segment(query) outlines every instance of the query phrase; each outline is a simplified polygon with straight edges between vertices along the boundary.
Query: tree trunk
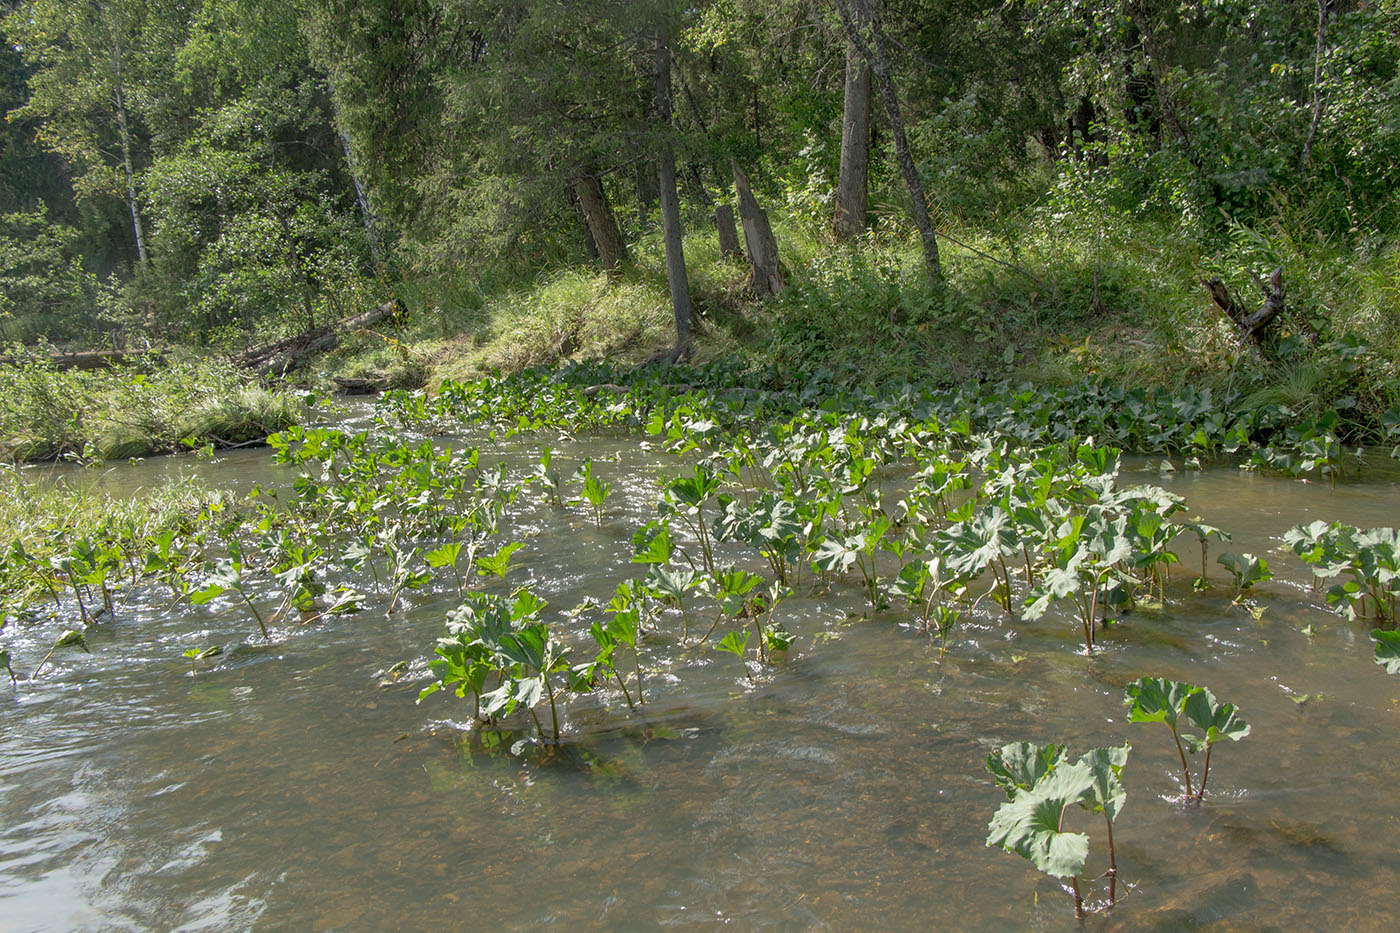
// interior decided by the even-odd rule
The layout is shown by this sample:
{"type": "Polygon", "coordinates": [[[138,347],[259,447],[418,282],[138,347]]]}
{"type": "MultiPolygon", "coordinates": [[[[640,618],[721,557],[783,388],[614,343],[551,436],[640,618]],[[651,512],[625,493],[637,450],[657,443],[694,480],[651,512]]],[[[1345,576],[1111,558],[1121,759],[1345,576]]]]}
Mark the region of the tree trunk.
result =
{"type": "Polygon", "coordinates": [[[140,268],[145,271],[148,263],[143,226],[141,220],[134,176],[134,167],[131,151],[129,130],[124,95],[124,87],[121,75],[122,71],[121,49],[119,45],[113,48],[113,62],[116,79],[114,102],[116,111],[129,209],[131,215],[140,268]]]}
{"type": "Polygon", "coordinates": [[[906,136],[897,94],[890,71],[882,28],[873,11],[866,7],[867,0],[837,0],[837,8],[849,41],[854,44],[871,69],[875,83],[879,89],[896,146],[896,152],[911,200],[915,222],[920,234],[927,273],[931,284],[936,286],[942,279],[941,265],[936,237],[928,210],[923,186],[906,136]],[[866,41],[861,31],[867,25],[870,32],[870,42],[866,41]]]}
{"type": "Polygon", "coordinates": [[[372,258],[376,265],[382,264],[381,239],[377,221],[372,211],[367,191],[361,178],[353,152],[349,135],[343,128],[338,130],[342,144],[347,166],[354,188],[372,258]]]}
{"type": "Polygon", "coordinates": [[[1216,305],[1236,326],[1242,344],[1263,345],[1262,335],[1267,327],[1285,308],[1285,301],[1282,266],[1272,272],[1267,283],[1258,282],[1265,299],[1259,310],[1252,312],[1234,297],[1219,277],[1203,281],[1216,305]]]}
{"type": "Polygon", "coordinates": [[[1326,30],[1328,15],[1327,0],[1317,0],[1318,16],[1312,85],[1312,115],[1308,133],[1303,146],[1299,162],[1299,174],[1305,173],[1312,162],[1312,151],[1325,109],[1325,99],[1322,93],[1323,64],[1326,52],[1326,30]]]}
{"type": "Polygon", "coordinates": [[[766,212],[760,207],[752,193],[747,177],[736,161],[733,165],[734,182],[738,196],[739,210],[751,271],[751,288],[760,297],[779,294],[786,286],[781,269],[777,247],[766,212]]]}
{"type": "Polygon", "coordinates": [[[864,230],[867,207],[867,176],[870,136],[871,72],[854,43],[847,41],[841,153],[833,223],[834,234],[840,239],[853,239],[864,230]]]}
{"type": "Polygon", "coordinates": [[[714,214],[714,222],[717,230],[720,248],[723,256],[728,259],[740,258],[742,254],[736,229],[733,209],[727,204],[720,204],[715,207],[714,214]]]}
{"type": "Polygon", "coordinates": [[[627,260],[627,250],[618,225],[599,178],[593,173],[578,175],[573,183],[573,189],[583,212],[587,225],[597,249],[600,262],[604,270],[611,274],[618,271],[622,263],[627,260]]]}
{"type": "Polygon", "coordinates": [[[585,250],[590,261],[598,261],[599,253],[596,243],[577,195],[572,185],[565,185],[566,195],[576,215],[582,233],[585,250]]]}
{"type": "Polygon", "coordinates": [[[674,153],[669,138],[672,126],[671,81],[671,56],[667,37],[659,32],[654,41],[656,124],[660,132],[657,149],[658,183],[668,280],[678,334],[674,359],[680,359],[689,352],[692,310],[683,250],[681,221],[677,190],[674,153]]]}
{"type": "Polygon", "coordinates": [[[348,317],[335,324],[314,329],[274,343],[247,350],[236,361],[247,367],[281,373],[297,365],[312,353],[331,348],[337,343],[341,334],[370,327],[384,320],[404,315],[408,311],[400,299],[393,299],[370,311],[348,317]]]}

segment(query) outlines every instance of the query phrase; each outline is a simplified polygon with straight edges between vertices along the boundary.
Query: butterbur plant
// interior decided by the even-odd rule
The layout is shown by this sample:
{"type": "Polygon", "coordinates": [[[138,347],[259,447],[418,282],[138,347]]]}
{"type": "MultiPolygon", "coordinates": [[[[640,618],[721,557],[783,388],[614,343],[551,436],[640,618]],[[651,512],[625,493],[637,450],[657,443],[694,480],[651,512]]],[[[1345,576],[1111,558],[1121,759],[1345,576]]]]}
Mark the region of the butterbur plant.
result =
{"type": "Polygon", "coordinates": [[[1238,601],[1244,593],[1256,584],[1272,579],[1273,575],[1265,559],[1248,553],[1225,552],[1217,558],[1217,562],[1232,573],[1236,590],[1234,599],[1238,601]]]}
{"type": "MultiPolygon", "coordinates": [[[[48,652],[36,667],[30,677],[32,681],[48,663],[56,651],[62,648],[77,647],[87,653],[92,653],[81,630],[65,630],[55,641],[48,652]]],[[[5,664],[8,670],[8,657],[5,664]]],[[[10,678],[14,679],[13,671],[10,678]]]]}
{"type": "Polygon", "coordinates": [[[1334,579],[1339,580],[1328,589],[1327,601],[1351,618],[1370,618],[1381,621],[1397,619],[1397,602],[1400,598],[1400,532],[1395,528],[1376,528],[1364,530],[1334,522],[1317,521],[1307,525],[1296,525],[1285,534],[1284,541],[1309,565],[1318,583],[1334,579]]]}
{"type": "Polygon", "coordinates": [[[1066,748],[1053,744],[1041,746],[1025,742],[1008,744],[989,755],[985,766],[1008,799],[991,819],[986,844],[1023,856],[1042,872],[1057,879],[1068,879],[1077,918],[1086,916],[1088,896],[1081,878],[1088,858],[1091,838],[1085,833],[1067,831],[1065,823],[1073,807],[1104,818],[1107,831],[1108,869],[1099,877],[1107,880],[1106,910],[1116,905],[1117,869],[1112,827],[1127,798],[1121,779],[1131,746],[1094,748],[1071,764],[1066,748]]]}
{"type": "Polygon", "coordinates": [[[716,646],[716,650],[734,654],[743,666],[746,678],[752,683],[753,678],[744,659],[744,654],[749,638],[748,630],[735,630],[727,633],[716,646]]]}
{"type": "Polygon", "coordinates": [[[1179,756],[1187,800],[1203,801],[1210,768],[1211,753],[1214,745],[1225,738],[1236,742],[1250,734],[1251,728],[1232,703],[1219,703],[1207,688],[1192,684],[1153,677],[1144,677],[1126,687],[1123,703],[1129,707],[1130,722],[1161,722],[1171,730],[1179,756]],[[1203,749],[1206,753],[1199,781],[1194,790],[1186,753],[1196,754],[1203,749]],[[1200,730],[1199,734],[1184,730],[1188,725],[1200,730]]]}
{"type": "Polygon", "coordinates": [[[574,478],[582,482],[582,497],[593,509],[595,523],[598,527],[602,527],[602,508],[611,491],[611,485],[594,474],[591,461],[585,461],[574,478]]]}
{"type": "Polygon", "coordinates": [[[1375,643],[1374,661],[1383,667],[1389,675],[1400,674],[1400,631],[1375,629],[1371,632],[1371,636],[1375,643]]]}

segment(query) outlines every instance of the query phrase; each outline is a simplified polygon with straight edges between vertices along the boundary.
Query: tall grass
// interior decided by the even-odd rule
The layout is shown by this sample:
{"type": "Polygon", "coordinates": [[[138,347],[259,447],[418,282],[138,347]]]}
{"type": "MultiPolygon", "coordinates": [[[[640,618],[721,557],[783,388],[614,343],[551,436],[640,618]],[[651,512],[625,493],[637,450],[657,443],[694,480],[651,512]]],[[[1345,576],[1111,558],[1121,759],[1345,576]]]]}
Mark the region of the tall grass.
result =
{"type": "Polygon", "coordinates": [[[289,393],[274,391],[251,381],[248,373],[233,366],[208,360],[189,360],[88,371],[58,371],[43,353],[31,352],[11,364],[0,365],[0,378],[7,388],[0,396],[0,457],[12,461],[119,459],[206,445],[229,446],[254,441],[298,421],[302,405],[289,393]]]}

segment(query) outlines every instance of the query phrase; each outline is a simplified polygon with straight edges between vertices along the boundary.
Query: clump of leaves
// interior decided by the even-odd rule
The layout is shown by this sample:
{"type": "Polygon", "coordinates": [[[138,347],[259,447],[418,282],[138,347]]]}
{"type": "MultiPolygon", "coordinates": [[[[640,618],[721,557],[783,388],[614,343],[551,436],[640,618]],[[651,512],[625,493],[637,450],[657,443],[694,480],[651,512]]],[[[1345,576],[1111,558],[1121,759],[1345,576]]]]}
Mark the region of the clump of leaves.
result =
{"type": "Polygon", "coordinates": [[[438,657],[428,664],[435,680],[420,692],[419,701],[442,688],[450,688],[460,697],[473,693],[477,718],[493,722],[519,708],[529,714],[541,738],[558,745],[561,731],[557,699],[567,692],[581,693],[593,690],[595,664],[570,665],[567,648],[557,640],[541,617],[546,602],[525,588],[510,598],[471,592],[447,618],[447,636],[437,640],[433,650],[438,657]],[[552,728],[547,734],[534,708],[547,701],[552,728]],[[488,692],[485,688],[493,676],[497,686],[488,692]]]}
{"type": "Polygon", "coordinates": [[[1329,604],[1338,607],[1350,618],[1371,618],[1382,621],[1397,620],[1397,602],[1400,598],[1400,530],[1391,527],[1375,528],[1364,531],[1348,525],[1316,521],[1310,524],[1293,526],[1285,535],[1284,540],[1308,564],[1318,582],[1338,579],[1326,593],[1329,604]]]}
{"type": "Polygon", "coordinates": [[[1126,687],[1123,703],[1129,706],[1130,722],[1162,722],[1171,730],[1179,755],[1187,799],[1203,800],[1210,768],[1211,752],[1215,744],[1224,739],[1238,741],[1250,734],[1251,728],[1232,703],[1219,703],[1209,689],[1197,685],[1154,677],[1144,677],[1126,687]],[[1202,750],[1206,752],[1199,783],[1195,791],[1185,752],[1197,753],[1202,750]],[[1189,725],[1201,730],[1199,734],[1184,730],[1189,725]]]}
{"type": "Polygon", "coordinates": [[[1239,600],[1245,592],[1257,584],[1272,579],[1273,575],[1265,559],[1248,553],[1225,552],[1217,558],[1217,563],[1225,567],[1232,574],[1236,589],[1234,600],[1239,600]]]}
{"type": "Polygon", "coordinates": [[[1066,748],[1053,744],[1043,746],[1024,742],[1008,744],[989,755],[985,766],[1007,797],[991,820],[986,844],[1023,856],[1043,873],[1059,879],[1069,878],[1077,917],[1087,915],[1085,892],[1080,880],[1089,854],[1090,838],[1086,833],[1066,831],[1065,820],[1075,806],[1091,814],[1102,815],[1106,823],[1109,867],[1103,876],[1108,882],[1107,909],[1116,903],[1117,869],[1112,826],[1126,801],[1126,792],[1120,779],[1132,746],[1094,748],[1071,764],[1066,748]]]}

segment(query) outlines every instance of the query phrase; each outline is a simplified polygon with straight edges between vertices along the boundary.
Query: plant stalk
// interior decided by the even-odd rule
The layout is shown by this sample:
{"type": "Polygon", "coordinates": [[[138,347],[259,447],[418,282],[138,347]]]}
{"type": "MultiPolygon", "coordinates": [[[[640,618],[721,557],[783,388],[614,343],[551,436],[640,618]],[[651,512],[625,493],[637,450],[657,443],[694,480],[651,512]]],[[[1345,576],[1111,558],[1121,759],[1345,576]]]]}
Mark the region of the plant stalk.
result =
{"type": "Polygon", "coordinates": [[[1192,795],[1192,784],[1189,769],[1176,727],[1173,725],[1171,727],[1178,751],[1183,771],[1188,797],[1192,795]]]}

